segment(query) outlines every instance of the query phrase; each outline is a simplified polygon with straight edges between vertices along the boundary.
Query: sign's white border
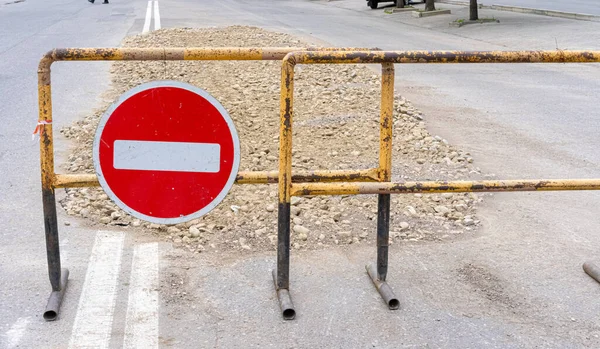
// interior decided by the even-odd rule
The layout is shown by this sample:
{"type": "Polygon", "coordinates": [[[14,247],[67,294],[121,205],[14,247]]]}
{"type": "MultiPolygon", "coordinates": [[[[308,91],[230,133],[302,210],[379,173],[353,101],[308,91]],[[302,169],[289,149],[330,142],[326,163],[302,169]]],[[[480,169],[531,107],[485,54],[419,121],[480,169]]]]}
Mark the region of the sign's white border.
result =
{"type": "Polygon", "coordinates": [[[239,138],[233,121],[224,107],[213,97],[207,91],[189,84],[177,81],[154,81],[139,85],[120,96],[117,101],[110,106],[102,116],[99,122],[96,132],[93,145],[93,160],[94,166],[100,185],[108,196],[123,210],[133,216],[149,222],[160,224],[175,224],[184,222],[201,217],[216,207],[225,197],[233,185],[235,181],[239,168],[240,158],[240,147],[239,138]],[[202,97],[211,103],[219,112],[226,122],[232,137],[234,148],[234,155],[232,169],[227,182],[221,191],[208,205],[201,209],[188,215],[170,218],[164,218],[149,216],[139,212],[133,209],[120,200],[113,192],[107,183],[103,175],[99,160],[99,147],[100,141],[105,125],[114,111],[124,102],[131,97],[143,91],[158,87],[173,87],[183,89],[194,93],[202,97]]]}

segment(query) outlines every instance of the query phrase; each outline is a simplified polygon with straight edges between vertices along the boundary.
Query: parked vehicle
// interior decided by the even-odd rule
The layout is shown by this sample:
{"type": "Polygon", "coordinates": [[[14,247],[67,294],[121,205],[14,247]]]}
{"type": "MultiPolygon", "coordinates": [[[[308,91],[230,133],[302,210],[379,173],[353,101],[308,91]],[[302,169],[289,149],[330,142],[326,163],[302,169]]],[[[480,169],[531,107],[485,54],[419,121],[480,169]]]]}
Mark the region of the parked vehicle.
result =
{"type": "MultiPolygon", "coordinates": [[[[367,5],[372,9],[377,9],[379,3],[388,2],[393,2],[395,6],[397,0],[372,0],[367,0],[367,5]]],[[[405,1],[405,5],[409,5],[414,1],[408,0],[398,0],[399,1],[405,1]]],[[[418,2],[426,3],[425,2],[425,0],[418,0],[418,2]]]]}

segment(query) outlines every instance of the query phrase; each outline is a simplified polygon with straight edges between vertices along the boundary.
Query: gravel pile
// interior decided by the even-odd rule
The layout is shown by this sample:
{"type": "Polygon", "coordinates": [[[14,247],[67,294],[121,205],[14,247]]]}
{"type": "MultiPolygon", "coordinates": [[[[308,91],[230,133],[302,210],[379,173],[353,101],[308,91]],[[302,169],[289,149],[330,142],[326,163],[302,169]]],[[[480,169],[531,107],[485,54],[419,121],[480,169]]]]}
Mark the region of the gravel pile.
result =
{"type": "MultiPolygon", "coordinates": [[[[240,170],[277,170],[278,150],[280,62],[114,62],[112,69],[112,88],[106,92],[106,103],[93,113],[62,132],[76,143],[65,170],[74,173],[93,173],[91,149],[96,126],[102,113],[116,97],[134,86],[152,80],[169,79],[183,81],[205,89],[223,104],[235,122],[240,138],[242,155],[240,170]]],[[[295,170],[336,169],[364,169],[377,166],[380,78],[376,71],[362,65],[299,65],[296,74],[293,166],[295,170]]],[[[121,211],[100,188],[67,188],[67,195],[61,203],[68,214],[89,218],[95,223],[139,228],[160,234],[177,245],[194,252],[232,250],[249,251],[272,250],[276,248],[277,185],[236,185],[217,208],[202,218],[183,224],[164,226],[140,221],[121,211]]],[[[447,141],[426,131],[423,114],[400,96],[395,96],[393,180],[432,180],[479,179],[481,175],[469,154],[449,145],[447,141]]],[[[312,249],[336,245],[375,243],[377,201],[375,196],[295,197],[292,202],[292,249],[312,249]]],[[[392,196],[391,242],[399,240],[441,240],[475,229],[479,222],[475,214],[475,204],[483,200],[474,194],[411,194],[392,196]]],[[[287,34],[269,32],[259,28],[235,26],[224,28],[189,29],[168,29],[126,38],[123,47],[135,47],[310,46],[287,34]]]]}

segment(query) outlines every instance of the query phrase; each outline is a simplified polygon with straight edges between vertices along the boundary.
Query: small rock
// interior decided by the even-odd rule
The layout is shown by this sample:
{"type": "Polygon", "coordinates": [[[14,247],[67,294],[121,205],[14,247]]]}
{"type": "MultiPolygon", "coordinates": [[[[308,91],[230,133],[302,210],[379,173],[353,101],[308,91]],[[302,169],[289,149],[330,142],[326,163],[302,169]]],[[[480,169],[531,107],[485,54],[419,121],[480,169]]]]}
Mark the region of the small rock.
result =
{"type": "Polygon", "coordinates": [[[410,214],[414,216],[417,215],[417,212],[415,208],[411,206],[407,206],[406,209],[410,214]]]}
{"type": "Polygon", "coordinates": [[[469,218],[465,218],[463,221],[463,224],[466,226],[471,226],[475,224],[473,219],[469,218]]]}
{"type": "Polygon", "coordinates": [[[299,237],[297,238],[303,241],[306,241],[308,239],[308,235],[305,233],[299,233],[297,237],[299,237]]]}
{"type": "Polygon", "coordinates": [[[356,156],[362,155],[361,154],[361,152],[359,151],[353,151],[352,150],[351,155],[356,156]]]}
{"type": "Polygon", "coordinates": [[[400,225],[399,223],[401,231],[409,229],[410,226],[409,223],[405,222],[401,222],[400,225]]]}
{"type": "Polygon", "coordinates": [[[424,159],[418,159],[416,160],[418,164],[423,164],[427,161],[424,159]]]}
{"type": "Polygon", "coordinates": [[[441,194],[442,197],[446,199],[449,199],[453,198],[453,194],[451,193],[445,193],[441,194]]]}
{"type": "Polygon", "coordinates": [[[468,207],[466,206],[468,205],[462,204],[458,204],[454,206],[455,210],[462,212],[466,211],[468,207]]]}
{"type": "Polygon", "coordinates": [[[237,213],[240,209],[241,207],[236,205],[232,205],[231,207],[230,205],[230,209],[235,213],[237,213]]]}
{"type": "Polygon", "coordinates": [[[303,222],[301,218],[297,217],[294,217],[293,219],[293,223],[297,225],[302,225],[303,222]]]}
{"type": "Polygon", "coordinates": [[[437,213],[446,214],[451,211],[445,206],[439,205],[441,206],[436,206],[434,209],[437,213]]]}
{"type": "Polygon", "coordinates": [[[291,211],[292,215],[299,216],[301,214],[302,210],[301,208],[296,206],[292,206],[291,209],[291,211]]]}
{"type": "Polygon", "coordinates": [[[133,221],[132,224],[133,227],[137,227],[141,226],[141,221],[137,219],[133,221]]]}
{"type": "Polygon", "coordinates": [[[341,222],[342,224],[346,224],[347,225],[351,223],[349,220],[342,220],[341,222]]]}
{"type": "Polygon", "coordinates": [[[239,240],[238,240],[240,244],[241,245],[245,245],[247,240],[244,238],[239,238],[239,240]]]}
{"type": "Polygon", "coordinates": [[[202,252],[206,250],[205,246],[201,244],[200,243],[197,247],[197,250],[200,252],[202,252]]]}
{"type": "Polygon", "coordinates": [[[325,239],[325,235],[324,234],[320,234],[318,238],[319,241],[321,241],[325,239]]]}
{"type": "Polygon", "coordinates": [[[254,231],[256,237],[259,237],[267,232],[267,228],[265,227],[254,231]]]}
{"type": "Polygon", "coordinates": [[[275,206],[271,204],[269,206],[268,204],[266,208],[267,212],[273,212],[275,210],[275,206]]]}
{"type": "Polygon", "coordinates": [[[198,228],[194,226],[193,226],[189,228],[189,232],[191,236],[191,237],[196,238],[200,236],[200,232],[198,228]]]}
{"type": "Polygon", "coordinates": [[[167,233],[172,234],[177,234],[181,232],[181,230],[175,227],[170,227],[167,229],[167,233]]]}
{"type": "Polygon", "coordinates": [[[302,200],[302,198],[301,197],[293,196],[291,199],[291,205],[294,206],[298,205],[302,200]]]}
{"type": "Polygon", "coordinates": [[[195,219],[185,223],[185,226],[188,228],[192,226],[197,225],[201,223],[201,220],[199,219],[195,219]]]}
{"type": "Polygon", "coordinates": [[[349,237],[351,236],[351,232],[349,231],[340,231],[342,232],[338,232],[337,234],[339,238],[344,238],[349,237]]]}
{"type": "Polygon", "coordinates": [[[116,220],[121,217],[121,214],[120,213],[115,211],[116,212],[112,212],[111,214],[111,218],[114,220],[116,220]]]}
{"type": "Polygon", "coordinates": [[[65,226],[69,226],[72,224],[70,222],[66,221],[64,223],[65,226]]]}
{"type": "Polygon", "coordinates": [[[341,216],[341,213],[337,213],[333,215],[333,219],[335,222],[339,222],[341,218],[342,214],[341,216]]]}
{"type": "Polygon", "coordinates": [[[296,242],[292,244],[293,248],[294,249],[298,249],[300,248],[300,244],[296,242]]]}
{"type": "Polygon", "coordinates": [[[365,231],[365,232],[360,233],[359,236],[364,239],[368,237],[369,233],[365,231]]]}
{"type": "Polygon", "coordinates": [[[112,218],[110,217],[103,217],[100,219],[100,223],[105,224],[109,224],[112,220],[112,218]]]}
{"type": "Polygon", "coordinates": [[[293,227],[293,231],[298,234],[308,234],[310,230],[300,225],[296,225],[293,227]]]}

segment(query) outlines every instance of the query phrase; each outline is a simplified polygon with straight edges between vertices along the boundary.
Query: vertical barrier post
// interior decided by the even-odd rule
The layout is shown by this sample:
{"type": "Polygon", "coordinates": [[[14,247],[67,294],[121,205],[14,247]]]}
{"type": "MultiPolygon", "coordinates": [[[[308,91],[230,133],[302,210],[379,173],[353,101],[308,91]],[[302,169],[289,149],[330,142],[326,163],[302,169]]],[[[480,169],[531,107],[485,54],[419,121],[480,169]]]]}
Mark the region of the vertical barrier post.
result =
{"type": "Polygon", "coordinates": [[[61,270],[61,266],[57,217],[54,184],[54,158],[53,147],[51,90],[50,71],[51,59],[47,57],[40,62],[38,73],[39,118],[37,127],[40,137],[41,167],[42,195],[46,245],[49,277],[52,289],[43,318],[48,321],[56,320],[64,294],[68,278],[68,269],[61,270]]]}
{"type": "Polygon", "coordinates": [[[295,310],[289,292],[290,248],[290,223],[292,171],[292,134],[294,69],[295,63],[284,58],[282,65],[281,93],[280,98],[280,125],[279,148],[278,207],[278,235],[277,258],[277,270],[273,273],[275,285],[282,313],[284,319],[291,320],[295,318],[295,310]]]}
{"type": "MultiPolygon", "coordinates": [[[[380,116],[380,139],[379,162],[379,182],[390,182],[392,169],[392,147],[393,125],[394,89],[394,67],[393,63],[382,63],[381,95],[380,116]]],[[[390,206],[390,194],[378,194],[377,246],[377,260],[376,265],[367,265],[366,269],[373,282],[390,309],[394,310],[399,308],[399,302],[394,294],[392,290],[386,282],[388,263],[390,206]]]]}

